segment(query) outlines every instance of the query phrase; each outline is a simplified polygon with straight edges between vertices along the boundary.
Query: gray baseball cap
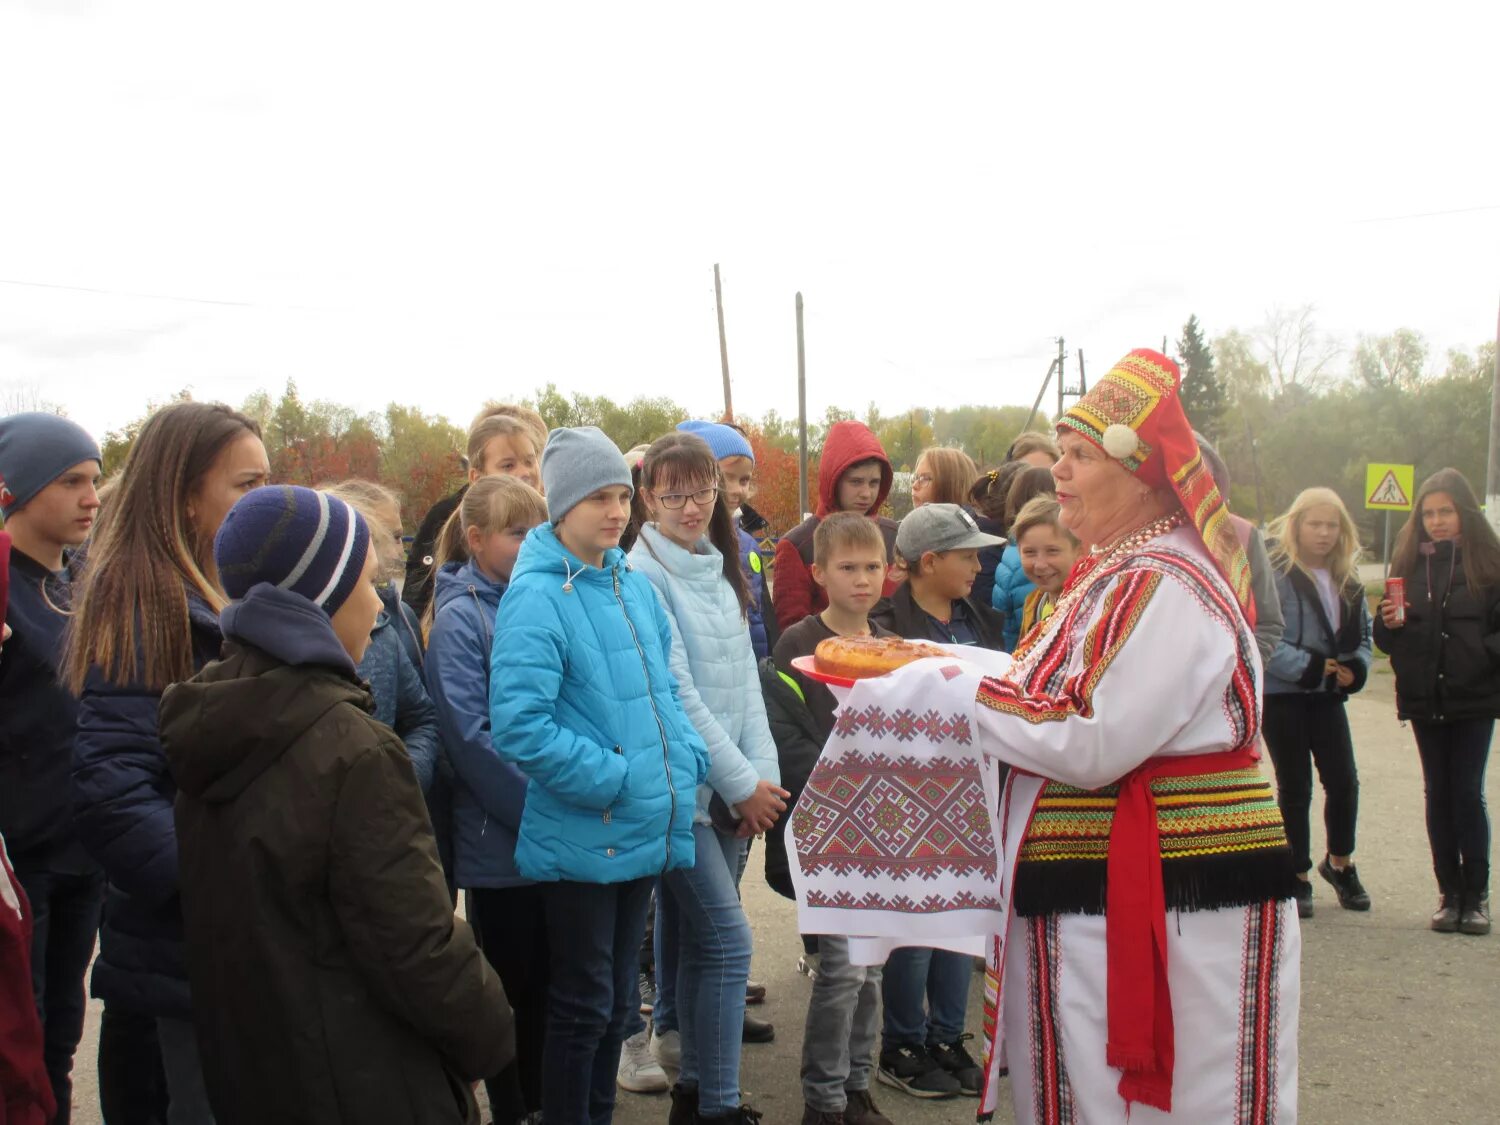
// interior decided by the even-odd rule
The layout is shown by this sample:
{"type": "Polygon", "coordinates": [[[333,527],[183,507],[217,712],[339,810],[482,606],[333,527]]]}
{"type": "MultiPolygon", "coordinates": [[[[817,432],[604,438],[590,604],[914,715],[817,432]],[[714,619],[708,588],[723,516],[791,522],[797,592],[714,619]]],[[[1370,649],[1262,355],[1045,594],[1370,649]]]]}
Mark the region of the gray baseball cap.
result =
{"type": "Polygon", "coordinates": [[[982,532],[969,512],[955,504],[935,503],[916,508],[902,520],[898,528],[895,543],[896,551],[909,563],[915,563],[926,553],[997,546],[1004,542],[1003,538],[982,532]]]}

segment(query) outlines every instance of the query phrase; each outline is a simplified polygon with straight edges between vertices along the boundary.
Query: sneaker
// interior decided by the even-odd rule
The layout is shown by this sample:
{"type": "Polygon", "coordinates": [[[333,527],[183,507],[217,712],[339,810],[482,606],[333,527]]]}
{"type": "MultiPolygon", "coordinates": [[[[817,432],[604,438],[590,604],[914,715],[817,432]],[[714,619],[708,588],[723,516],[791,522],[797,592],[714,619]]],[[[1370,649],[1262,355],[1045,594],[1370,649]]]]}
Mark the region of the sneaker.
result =
{"type": "Polygon", "coordinates": [[[928,1045],[928,1053],[952,1076],[959,1081],[961,1094],[978,1097],[982,1086],[982,1069],[967,1051],[965,1043],[974,1037],[968,1033],[964,1033],[951,1043],[928,1045]]]}
{"type": "Polygon", "coordinates": [[[628,1092],[645,1094],[666,1092],[670,1086],[665,1072],[653,1057],[648,1030],[644,1029],[627,1039],[622,1044],[620,1060],[617,1072],[617,1085],[628,1092]]]}
{"type": "Polygon", "coordinates": [[[847,1106],[843,1116],[844,1125],[892,1125],[891,1121],[880,1112],[868,1090],[846,1090],[847,1106]]]}
{"type": "Polygon", "coordinates": [[[1469,894],[1464,897],[1462,912],[1458,924],[1458,931],[1464,934],[1477,936],[1488,935],[1491,931],[1489,896],[1486,892],[1482,894],[1469,894]]]}
{"type": "Polygon", "coordinates": [[[675,1028],[659,1035],[653,1027],[650,1040],[650,1050],[657,1063],[665,1069],[681,1071],[681,1045],[680,1034],[675,1028]]]}
{"type": "Polygon", "coordinates": [[[696,1085],[689,1086],[678,1083],[671,1087],[670,1094],[671,1103],[667,1125],[693,1125],[698,1118],[699,1090],[696,1085]]]}
{"type": "Polygon", "coordinates": [[[802,1125],[846,1125],[846,1117],[844,1113],[839,1111],[827,1111],[819,1110],[810,1104],[805,1103],[802,1125]]]}
{"type": "Polygon", "coordinates": [[[800,955],[797,965],[797,971],[811,980],[815,980],[817,976],[819,957],[816,953],[800,955]]]}
{"type": "Polygon", "coordinates": [[[767,988],[762,982],[748,981],[746,988],[746,1005],[754,1005],[764,1003],[767,995],[767,988]]]}
{"type": "Polygon", "coordinates": [[[1312,888],[1310,881],[1298,878],[1297,882],[1296,893],[1297,912],[1300,919],[1311,919],[1314,915],[1314,910],[1312,888]]]}
{"type": "Polygon", "coordinates": [[[1359,911],[1368,911],[1371,906],[1371,899],[1359,879],[1355,865],[1351,864],[1343,869],[1334,868],[1326,854],[1324,860],[1320,862],[1317,869],[1319,874],[1334,887],[1341,907],[1346,910],[1359,911]]]}
{"type": "Polygon", "coordinates": [[[648,1016],[653,1012],[656,998],[656,986],[654,973],[642,971],[638,978],[640,1001],[639,1009],[641,1014],[648,1016]]]}
{"type": "Polygon", "coordinates": [[[953,1097],[961,1091],[961,1082],[951,1074],[922,1046],[904,1046],[881,1051],[878,1074],[879,1081],[916,1097],[932,1099],[953,1097]]]}

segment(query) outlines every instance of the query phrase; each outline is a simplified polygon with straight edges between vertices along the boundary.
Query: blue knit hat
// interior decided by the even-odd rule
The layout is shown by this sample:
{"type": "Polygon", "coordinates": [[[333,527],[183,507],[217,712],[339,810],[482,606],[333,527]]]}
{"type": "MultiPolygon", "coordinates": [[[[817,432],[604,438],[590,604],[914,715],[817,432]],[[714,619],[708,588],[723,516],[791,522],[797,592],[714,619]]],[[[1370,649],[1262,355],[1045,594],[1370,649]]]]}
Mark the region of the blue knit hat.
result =
{"type": "Polygon", "coordinates": [[[0,516],[8,516],[22,507],[67,470],[85,461],[102,462],[102,455],[96,442],[77,424],[54,413],[18,413],[0,419],[0,516]]]}
{"type": "Polygon", "coordinates": [[[360,577],[370,545],[370,534],[364,519],[346,503],[323,492],[297,486],[269,486],[251,490],[231,508],[215,538],[214,553],[224,591],[231,599],[240,600],[253,586],[264,583],[301,595],[332,617],[352,593],[360,577]]]}
{"type": "Polygon", "coordinates": [[[681,423],[675,428],[680,432],[694,434],[706,442],[718,462],[734,456],[743,456],[754,462],[755,458],[751,445],[743,434],[729,425],[714,422],[690,420],[681,423]]]}

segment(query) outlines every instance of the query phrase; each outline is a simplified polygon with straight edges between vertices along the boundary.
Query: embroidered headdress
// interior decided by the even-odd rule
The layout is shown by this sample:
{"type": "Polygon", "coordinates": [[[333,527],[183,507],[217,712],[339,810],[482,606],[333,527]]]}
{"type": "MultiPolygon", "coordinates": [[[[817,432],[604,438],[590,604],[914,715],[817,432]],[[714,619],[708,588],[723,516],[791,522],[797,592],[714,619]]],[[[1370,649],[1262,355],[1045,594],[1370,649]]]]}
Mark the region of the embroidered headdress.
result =
{"type": "Polygon", "coordinates": [[[1122,359],[1057,421],[1058,431],[1068,428],[1084,436],[1152,489],[1170,487],[1178,497],[1187,516],[1234,593],[1248,621],[1254,621],[1247,556],[1230,521],[1228,509],[1202,457],[1180,400],[1180,374],[1177,365],[1157,351],[1137,348],[1122,359]]]}

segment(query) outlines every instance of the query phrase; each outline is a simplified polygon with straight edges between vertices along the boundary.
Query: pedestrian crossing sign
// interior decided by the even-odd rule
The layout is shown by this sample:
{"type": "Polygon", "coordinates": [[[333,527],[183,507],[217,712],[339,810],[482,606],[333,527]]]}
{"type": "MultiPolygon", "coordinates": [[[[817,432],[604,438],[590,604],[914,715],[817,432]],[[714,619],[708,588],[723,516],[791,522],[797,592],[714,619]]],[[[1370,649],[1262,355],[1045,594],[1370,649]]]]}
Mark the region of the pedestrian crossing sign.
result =
{"type": "Polygon", "coordinates": [[[1414,483],[1414,465],[1370,463],[1367,467],[1365,508],[1370,509],[1392,511],[1410,511],[1413,505],[1414,483]]]}

